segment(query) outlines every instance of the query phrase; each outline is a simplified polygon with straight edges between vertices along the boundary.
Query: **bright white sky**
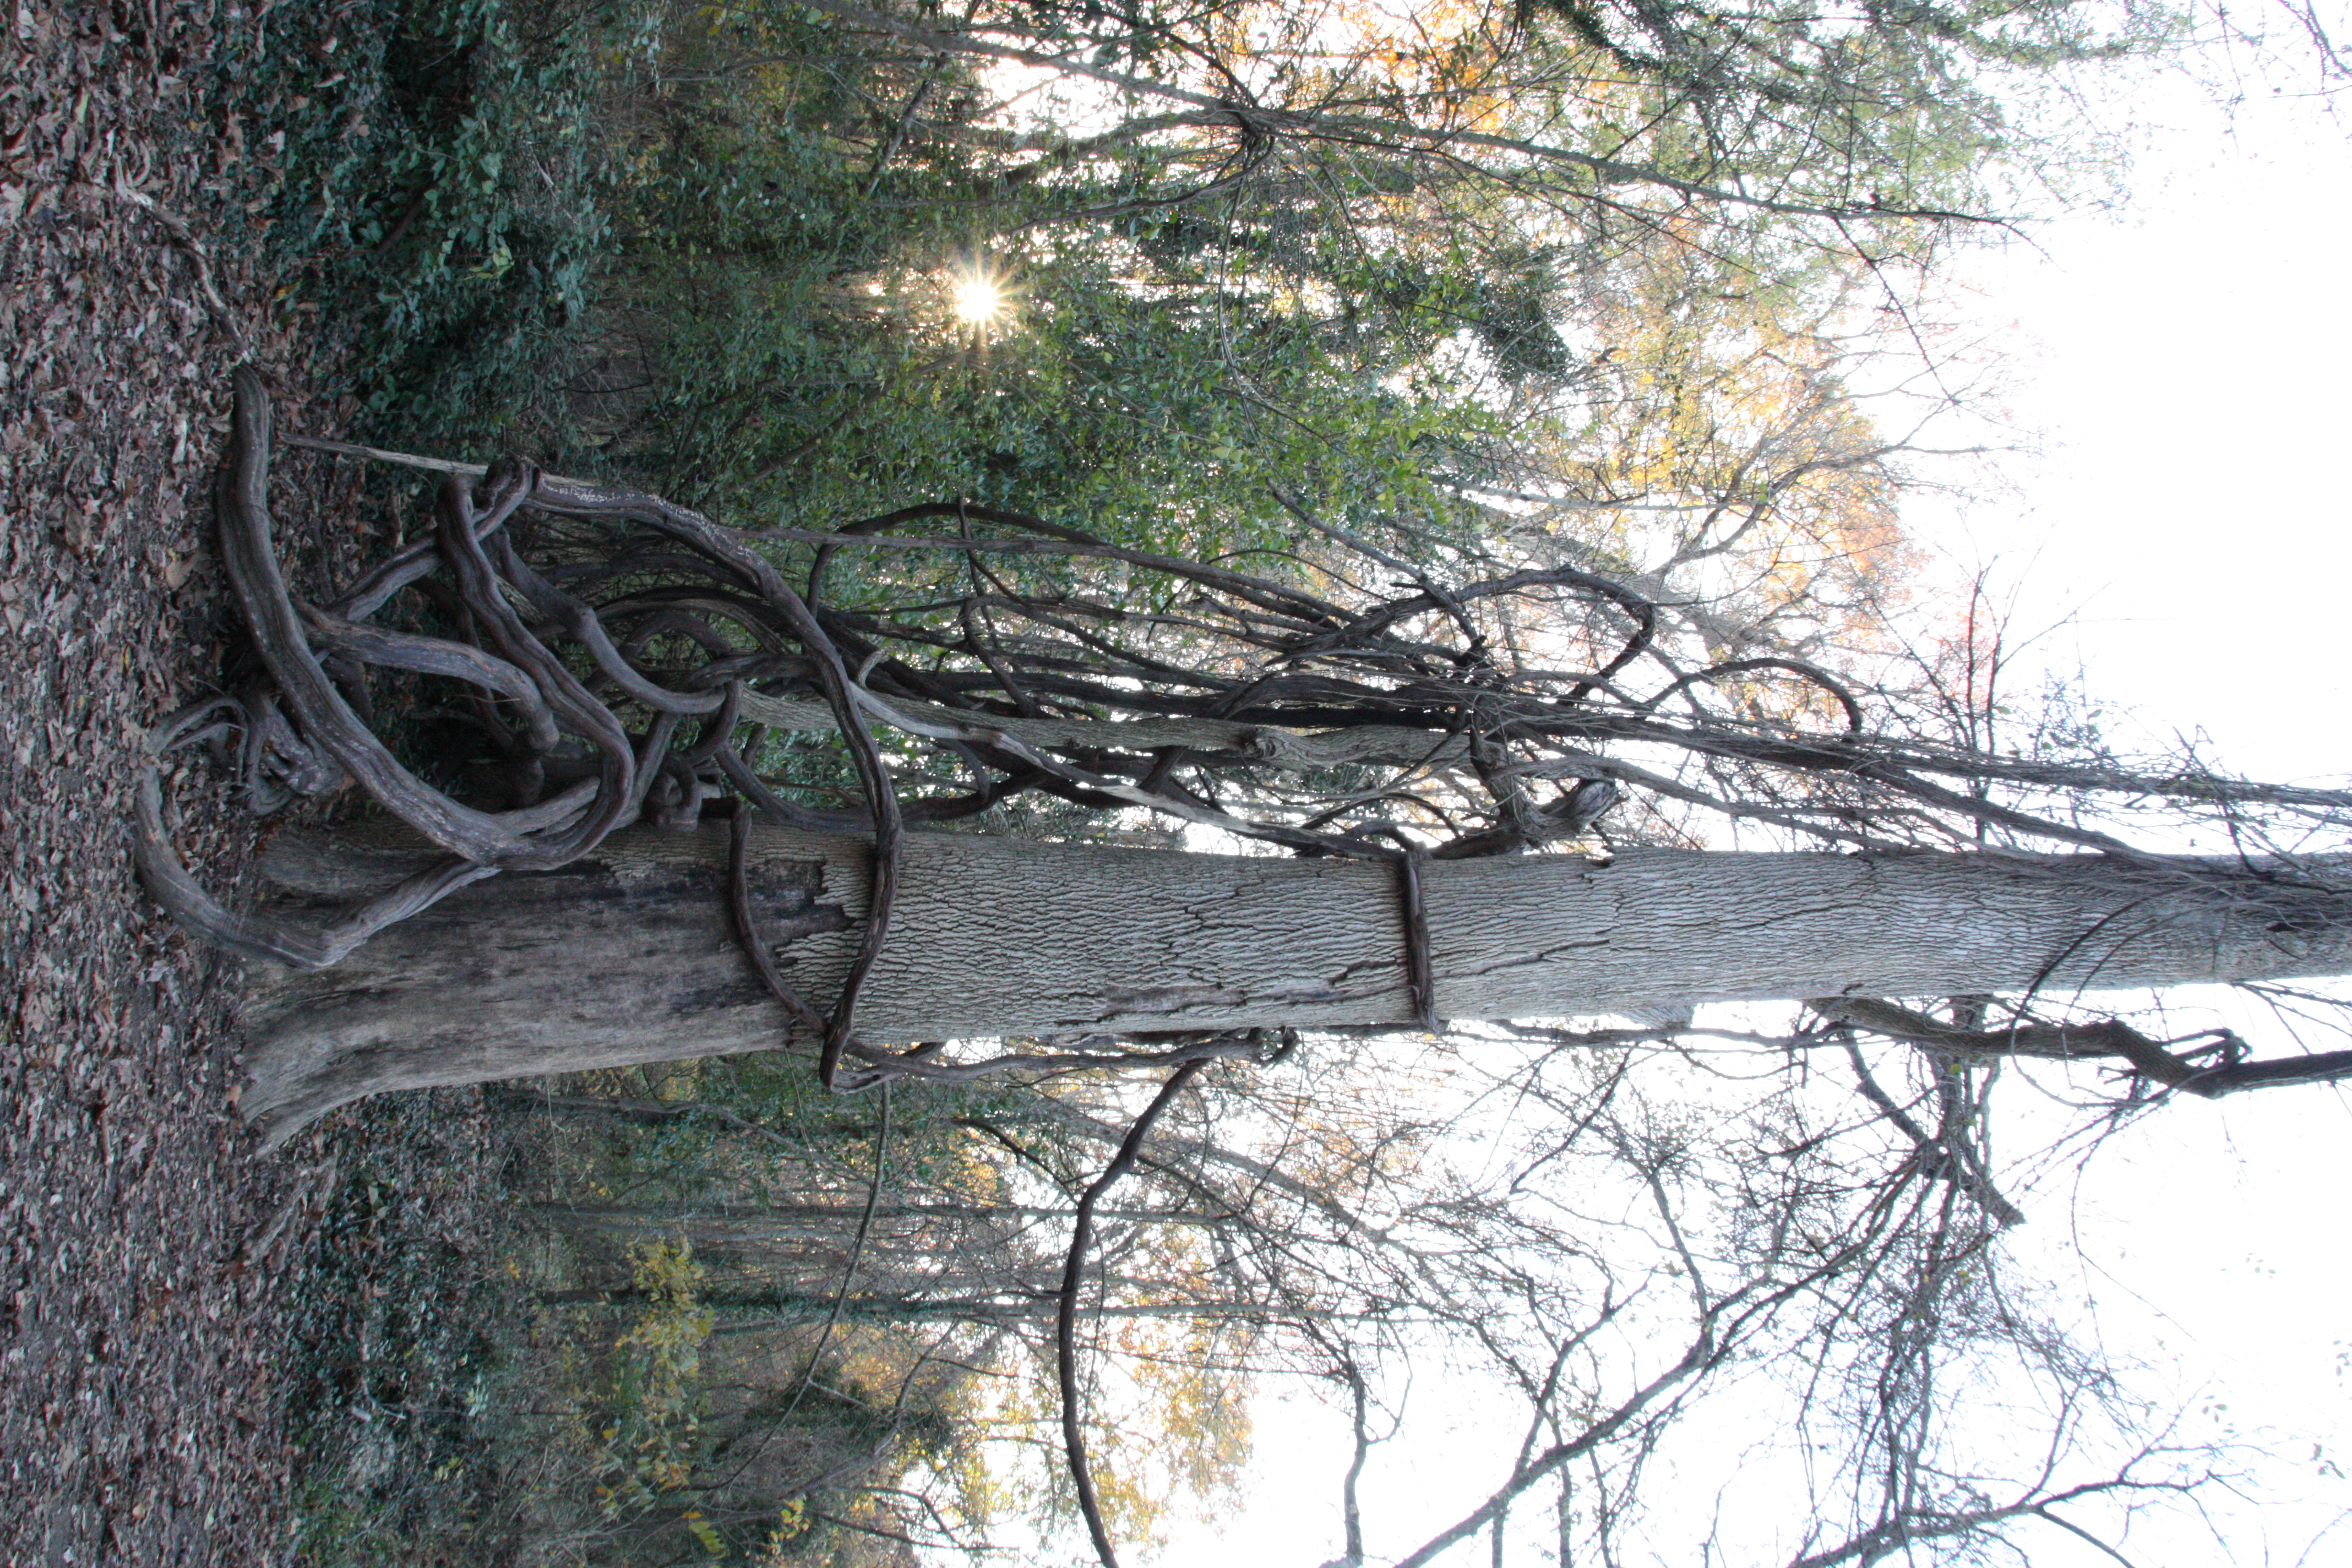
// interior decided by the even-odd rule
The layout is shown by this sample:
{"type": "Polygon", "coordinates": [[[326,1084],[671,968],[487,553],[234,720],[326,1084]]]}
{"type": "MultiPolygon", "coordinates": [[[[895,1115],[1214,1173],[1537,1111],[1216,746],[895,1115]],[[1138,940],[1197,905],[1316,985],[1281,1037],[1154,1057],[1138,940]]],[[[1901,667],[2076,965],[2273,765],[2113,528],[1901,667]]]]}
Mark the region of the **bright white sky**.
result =
{"type": "MultiPolygon", "coordinates": [[[[2021,582],[2019,626],[2074,621],[2046,646],[2061,665],[2080,658],[2092,690],[2131,708],[2156,738],[2202,730],[2220,765],[2256,776],[2306,778],[2352,773],[2344,670],[2352,542],[2352,132],[2315,104],[2255,86],[2233,111],[2183,82],[2134,93],[2127,113],[2147,133],[2126,214],[2071,219],[2039,231],[2040,255],[2021,248],[1977,264],[1984,324],[2012,331],[2023,374],[2010,413],[2042,449],[2000,462],[2012,494],[1962,509],[1919,508],[1912,526],[1966,566],[1995,557],[2021,582]]],[[[2113,1349],[2168,1368],[2171,1395],[2191,1409],[2185,1439],[2226,1431],[2263,1455],[2245,1503],[2214,1510],[2229,1551],[2210,1536],[2136,1537],[2128,1549],[2139,1568],[2352,1563],[2352,1490],[2321,1465],[2352,1461],[2352,1103],[2326,1089],[2170,1108],[2124,1131],[2071,1194],[2045,1191],[2025,1236],[2113,1349]]],[[[1347,1447],[1340,1422],[1265,1407],[1250,1506],[1182,1539],[1158,1561],[1171,1568],[1319,1564],[1339,1552],[1336,1493],[1347,1447]]],[[[1444,1435],[1391,1452],[1366,1480],[1371,1526],[1406,1527],[1402,1502],[1447,1469],[1444,1435]]],[[[2005,1150],[2021,1152],[2058,1123],[2013,1085],[2005,1150]]],[[[2113,1562],[2053,1531],[2032,1543],[2037,1568],[2113,1562]]],[[[1415,1415],[1442,1429],[1443,1396],[1423,1389],[1415,1415]]],[[[1485,1562],[1483,1537],[1450,1561],[1485,1562]]]]}
{"type": "MultiPolygon", "coordinates": [[[[2218,764],[2255,777],[2340,779],[2352,771],[2343,650],[2352,563],[2352,493],[2340,473],[2352,447],[2352,132],[2315,103],[2262,91],[2230,114],[2182,83],[2137,100],[2134,115],[2153,132],[2123,218],[2062,224],[2040,236],[2047,259],[2015,251],[1980,268],[1986,304],[2042,345],[2013,410],[2021,427],[2045,433],[2042,457],[2004,463],[2023,503],[1952,518],[1947,549],[2019,565],[2024,626],[2075,618],[2052,651],[2080,658],[2091,689],[2129,706],[2158,738],[2203,731],[2218,764]]],[[[2352,1563],[2352,1529],[2335,1529],[2352,1491],[2319,1469],[2352,1441],[2352,1230],[2339,1198],[2352,1189],[2352,1115],[2335,1091],[2308,1089],[2212,1105],[2182,1105],[2143,1120],[2092,1163],[2071,1216],[2048,1216],[2035,1231],[2060,1278],[2071,1273],[2106,1343],[2171,1367],[2176,1395],[2200,1410],[2185,1436],[2220,1428],[2266,1449],[2254,1505],[2219,1510],[2232,1552],[2207,1538],[2145,1542],[2140,1564],[2352,1563]]],[[[2012,1152],[2035,1141],[2030,1112],[2007,1133],[2012,1152]]],[[[2100,1561],[2052,1541],[2048,1563],[2100,1561]]]]}
{"type": "Polygon", "coordinates": [[[2043,457],[2003,461],[2021,504],[1977,507],[1963,519],[1915,515],[1916,525],[1958,556],[1995,556],[2017,567],[2028,607],[2019,623],[2041,626],[2074,613],[2095,689],[2136,706],[2158,734],[2201,727],[2237,770],[2261,776],[2352,771],[2352,757],[2331,733],[2346,691],[2338,631],[2352,548],[2352,494],[2339,470],[2352,446],[2351,268],[2352,132],[2313,102],[2261,97],[2227,114],[2184,82],[2153,88],[2144,110],[2168,121],[2143,156],[2130,213],[2055,225],[2037,235],[2047,259],[2021,247],[1978,262],[1987,324],[2014,321],[2024,384],[2011,406],[2020,427],[2043,433],[2043,457]]]}

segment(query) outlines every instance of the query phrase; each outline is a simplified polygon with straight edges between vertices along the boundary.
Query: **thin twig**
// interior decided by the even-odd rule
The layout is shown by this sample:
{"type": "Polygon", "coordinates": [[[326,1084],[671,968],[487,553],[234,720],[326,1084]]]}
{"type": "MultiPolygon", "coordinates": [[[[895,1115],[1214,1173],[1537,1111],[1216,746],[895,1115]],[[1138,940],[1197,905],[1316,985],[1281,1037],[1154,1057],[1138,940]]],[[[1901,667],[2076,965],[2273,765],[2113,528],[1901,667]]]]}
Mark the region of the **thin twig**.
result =
{"type": "Polygon", "coordinates": [[[778,1426],[789,1419],[815,1381],[821,1357],[837,1326],[852,1288],[882,1190],[891,1124],[890,1086],[887,1079],[881,1085],[874,1164],[867,1194],[843,1270],[841,1280],[815,1346],[811,1350],[803,1377],[779,1419],[778,1426]]]}
{"type": "Polygon", "coordinates": [[[1107,1191],[1132,1166],[1152,1125],[1207,1063],[1197,1058],[1176,1069],[1131,1126],[1113,1159],[1080,1197],[1061,1283],[1056,1324],[1057,1373],[1066,1459],[1083,1514],[1103,1568],[1118,1568],[1118,1561],[1090,1473],[1081,1425],[1081,1405],[1076,1379],[1076,1328],[1079,1291],[1096,1205],[1107,1191]]]}

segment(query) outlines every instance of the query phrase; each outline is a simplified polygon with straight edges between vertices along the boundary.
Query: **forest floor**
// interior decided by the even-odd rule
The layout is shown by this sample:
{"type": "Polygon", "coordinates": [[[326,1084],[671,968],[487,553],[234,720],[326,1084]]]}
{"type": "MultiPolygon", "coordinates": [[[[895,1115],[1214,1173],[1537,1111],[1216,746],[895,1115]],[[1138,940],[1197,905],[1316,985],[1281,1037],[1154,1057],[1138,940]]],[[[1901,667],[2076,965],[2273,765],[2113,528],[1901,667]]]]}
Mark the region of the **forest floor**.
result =
{"type": "MultiPolygon", "coordinates": [[[[245,145],[201,85],[221,28],[258,24],[236,6],[19,2],[0,25],[0,1563],[261,1563],[288,1556],[299,1425],[288,1414],[300,1380],[328,1375],[296,1352],[348,1331],[301,1295],[319,1236],[364,1171],[366,1214],[341,1226],[362,1252],[414,1249],[400,1216],[436,1204],[444,1254],[462,1257],[483,1124],[460,1103],[430,1137],[415,1135],[419,1118],[346,1117],[263,1159],[236,1115],[236,967],[184,942],[142,895],[131,874],[127,827],[148,725],[215,688],[235,635],[210,534],[209,486],[226,424],[230,365],[249,354],[271,383],[282,427],[333,430],[350,414],[321,391],[300,313],[280,315],[282,290],[223,236],[271,177],[268,145],[245,145]]],[[[284,463],[273,489],[279,535],[297,584],[347,576],[378,528],[353,477],[316,461],[284,463]]],[[[200,758],[171,780],[182,853],[218,893],[230,892],[260,838],[200,758]]]]}

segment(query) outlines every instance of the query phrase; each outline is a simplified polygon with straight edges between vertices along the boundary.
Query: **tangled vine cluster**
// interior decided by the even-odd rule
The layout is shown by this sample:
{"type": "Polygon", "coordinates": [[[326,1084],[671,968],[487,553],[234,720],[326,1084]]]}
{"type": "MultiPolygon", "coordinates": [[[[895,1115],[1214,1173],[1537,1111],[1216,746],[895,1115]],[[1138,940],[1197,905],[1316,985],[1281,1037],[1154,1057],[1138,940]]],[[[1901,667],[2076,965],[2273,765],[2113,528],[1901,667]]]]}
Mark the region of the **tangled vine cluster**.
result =
{"type": "MultiPolygon", "coordinates": [[[[1818,664],[1777,653],[1696,662],[1671,633],[1673,608],[1578,565],[1510,563],[1457,547],[1458,583],[1295,507],[1299,542],[1258,570],[1152,553],[1027,515],[961,500],[919,504],[832,531],[736,531],[663,498],[555,476],[511,457],[483,469],[299,437],[300,444],[443,469],[432,528],[323,606],[296,601],[276,563],[266,494],[272,432],[261,380],[243,368],[218,498],[224,563],[268,678],[240,694],[197,704],[158,727],[154,748],[240,742],[247,798],[262,811],[352,782],[445,857],[326,927],[224,909],[170,848],[155,777],[139,805],[138,859],[150,889],[182,922],[230,948],[306,969],[329,966],[374,932],[487,876],[562,867],[639,819],[690,830],[703,816],[733,814],[733,915],[751,963],[797,1022],[818,1035],[823,1080],[845,1089],[925,1068],[922,1058],[856,1040],[856,992],[887,941],[903,833],[1038,795],[1093,812],[1142,812],[1302,854],[1368,858],[1395,866],[1408,975],[1423,1020],[1433,1024],[1421,862],[1583,842],[1631,787],[1648,798],[1651,837],[1675,833],[1660,804],[1837,847],[2091,848],[2158,876],[2191,874],[2044,804],[2101,795],[2200,806],[2222,794],[2251,831],[2336,819],[2352,801],[2340,792],[2216,783],[2208,775],[1976,752],[1873,722],[1863,694],[1818,664]],[[755,816],[800,830],[872,834],[871,910],[847,984],[824,1014],[791,989],[754,932],[743,873],[745,836],[755,816]],[[376,718],[369,669],[453,681],[464,744],[436,784],[396,757],[376,718]],[[774,732],[829,730],[838,735],[856,805],[809,805],[762,764],[774,732]],[[889,603],[826,592],[834,559],[845,550],[890,550],[918,565],[888,578],[889,603]],[[771,550],[808,560],[804,585],[790,583],[771,550]],[[397,605],[431,633],[382,624],[397,605]]],[[[1216,1055],[1258,1050],[1258,1042],[1217,1041],[1216,1055]]]]}

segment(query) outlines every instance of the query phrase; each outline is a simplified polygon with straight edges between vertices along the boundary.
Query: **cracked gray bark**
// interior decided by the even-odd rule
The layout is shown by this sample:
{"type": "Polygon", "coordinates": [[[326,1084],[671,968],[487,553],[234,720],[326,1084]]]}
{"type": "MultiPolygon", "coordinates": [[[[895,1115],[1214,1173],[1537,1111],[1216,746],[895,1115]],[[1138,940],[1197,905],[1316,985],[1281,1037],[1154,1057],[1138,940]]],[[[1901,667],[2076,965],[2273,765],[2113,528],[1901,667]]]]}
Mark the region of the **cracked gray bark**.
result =
{"type": "MultiPolygon", "coordinates": [[[[1898,852],[1853,856],[1637,850],[1607,864],[1561,854],[1430,863],[1424,869],[1438,1015],[1491,1020],[1675,1009],[1697,1002],[2039,991],[2050,994],[2352,971],[2352,921],[2273,931],[2212,862],[2153,871],[2099,858],[1898,852]]],[[[372,1092],[811,1045],[761,986],[730,931],[721,895],[728,832],[716,821],[692,835],[627,829],[566,868],[483,881],[385,932],[330,971],[253,970],[246,1109],[275,1140],[333,1107],[372,1092]]],[[[1412,1025],[1391,873],[1386,865],[1344,859],[1200,855],[928,833],[907,837],[896,933],[861,993],[860,1037],[876,1044],[1113,1032],[1412,1025]]],[[[759,827],[750,850],[752,900],[793,985],[820,1002],[838,992],[860,941],[870,849],[865,841],[759,827]]],[[[300,896],[347,898],[373,891],[418,863],[395,851],[362,858],[288,834],[264,866],[275,883],[300,896]]]]}

